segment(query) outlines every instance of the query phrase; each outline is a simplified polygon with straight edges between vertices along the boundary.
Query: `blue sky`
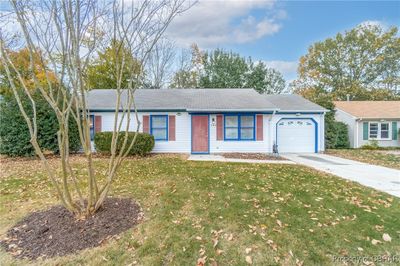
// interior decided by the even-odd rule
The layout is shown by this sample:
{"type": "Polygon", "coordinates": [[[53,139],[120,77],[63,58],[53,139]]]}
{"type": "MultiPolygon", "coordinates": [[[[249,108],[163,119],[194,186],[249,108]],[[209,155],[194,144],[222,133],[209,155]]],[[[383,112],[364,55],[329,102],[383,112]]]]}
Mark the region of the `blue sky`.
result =
{"type": "Polygon", "coordinates": [[[394,25],[400,27],[400,1],[267,1],[236,1],[200,0],[198,6],[194,6],[188,13],[176,19],[179,20],[172,25],[172,39],[175,39],[184,46],[196,41],[203,49],[223,48],[235,51],[245,56],[250,56],[254,59],[265,61],[282,72],[287,80],[293,80],[296,76],[296,68],[299,57],[305,54],[312,43],[322,40],[366,22],[381,24],[385,27],[394,25]],[[196,24],[191,31],[184,27],[192,22],[196,24]],[[257,31],[257,27],[264,30],[257,31]]]}
{"type": "MultiPolygon", "coordinates": [[[[201,49],[209,49],[222,48],[239,53],[244,56],[250,56],[255,60],[261,60],[280,71],[288,81],[293,80],[296,76],[296,70],[299,58],[307,52],[308,47],[317,41],[321,41],[329,37],[333,37],[336,33],[348,30],[362,23],[370,23],[379,24],[384,27],[395,26],[400,27],[400,1],[287,1],[271,0],[267,1],[257,0],[198,0],[197,4],[174,20],[166,34],[175,43],[178,48],[189,48],[192,43],[197,43],[201,49]]],[[[0,0],[0,11],[10,9],[8,1],[0,0]]],[[[129,2],[133,0],[121,0],[129,2]]]]}

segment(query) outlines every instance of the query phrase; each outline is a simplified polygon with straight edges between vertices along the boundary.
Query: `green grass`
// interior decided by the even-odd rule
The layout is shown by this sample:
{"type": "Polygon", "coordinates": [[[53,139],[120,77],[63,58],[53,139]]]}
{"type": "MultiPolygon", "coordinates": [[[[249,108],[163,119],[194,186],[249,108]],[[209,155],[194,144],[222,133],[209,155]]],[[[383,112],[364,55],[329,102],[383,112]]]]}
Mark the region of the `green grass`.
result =
{"type": "MultiPolygon", "coordinates": [[[[34,264],[65,265],[135,265],[195,265],[198,259],[207,256],[207,265],[214,261],[221,265],[247,265],[245,256],[250,256],[254,265],[296,265],[296,261],[309,265],[336,265],[333,256],[353,256],[400,255],[400,203],[399,199],[347,181],[300,166],[186,161],[178,157],[155,156],[145,159],[129,159],[123,165],[112,192],[113,196],[130,197],[139,202],[145,214],[145,220],[136,227],[96,248],[65,257],[33,262],[34,264]],[[385,242],[381,239],[384,232],[392,237],[392,242],[385,242]],[[383,242],[377,245],[371,243],[372,238],[383,242]],[[246,248],[252,248],[247,255],[246,248]]],[[[46,184],[46,179],[36,162],[5,162],[0,181],[0,226],[2,234],[17,221],[32,211],[49,207],[57,202],[52,198],[53,192],[46,184]]],[[[0,250],[0,265],[21,265],[29,262],[12,259],[10,255],[0,250]]],[[[95,163],[99,173],[106,168],[106,160],[98,158],[95,163]]],[[[81,168],[82,158],[74,158],[76,168],[81,168]]]]}
{"type": "Polygon", "coordinates": [[[342,157],[348,159],[350,159],[377,165],[398,169],[400,169],[400,154],[390,154],[391,150],[376,150],[354,149],[337,149],[335,150],[329,150],[325,153],[329,154],[342,157]]]}

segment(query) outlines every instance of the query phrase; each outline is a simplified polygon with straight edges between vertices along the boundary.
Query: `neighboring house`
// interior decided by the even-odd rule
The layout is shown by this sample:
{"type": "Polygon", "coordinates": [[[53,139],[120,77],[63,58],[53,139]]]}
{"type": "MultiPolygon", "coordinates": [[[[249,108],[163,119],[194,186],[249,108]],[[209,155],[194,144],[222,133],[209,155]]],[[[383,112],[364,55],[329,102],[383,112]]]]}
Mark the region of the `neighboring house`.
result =
{"type": "Polygon", "coordinates": [[[372,140],[377,141],[378,145],[383,147],[400,146],[399,138],[400,116],[400,101],[337,101],[334,102],[336,109],[335,117],[337,121],[341,121],[348,125],[350,146],[353,148],[358,148],[364,145],[369,144],[372,140]]]}
{"type": "MultiPolygon", "coordinates": [[[[140,131],[147,132],[154,136],[156,142],[153,152],[190,153],[197,154],[236,152],[272,153],[274,143],[278,144],[279,152],[318,152],[324,150],[324,115],[327,110],[297,95],[261,95],[252,89],[167,89],[163,90],[149,89],[138,89],[135,93],[135,102],[142,125],[140,131]]],[[[113,131],[116,90],[93,90],[88,93],[88,108],[93,116],[92,131],[113,131]]],[[[133,118],[129,131],[135,131],[137,125],[133,118]]],[[[122,97],[126,102],[126,93],[122,97]]]]}

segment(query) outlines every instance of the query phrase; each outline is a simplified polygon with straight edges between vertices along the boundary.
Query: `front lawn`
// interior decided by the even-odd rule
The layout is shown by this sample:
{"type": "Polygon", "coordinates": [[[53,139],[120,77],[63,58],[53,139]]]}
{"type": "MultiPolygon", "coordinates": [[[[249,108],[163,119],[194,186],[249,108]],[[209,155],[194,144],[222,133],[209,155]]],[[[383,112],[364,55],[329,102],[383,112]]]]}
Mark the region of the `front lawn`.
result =
{"type": "Polygon", "coordinates": [[[377,150],[355,149],[337,149],[335,150],[330,150],[326,151],[327,154],[342,157],[348,159],[359,161],[371,164],[383,166],[398,169],[400,169],[400,154],[400,150],[377,150]]]}
{"type": "MultiPolygon", "coordinates": [[[[133,198],[142,206],[145,217],[141,224],[116,238],[107,241],[99,247],[64,257],[34,262],[37,264],[66,265],[196,265],[200,257],[207,261],[207,265],[248,265],[249,261],[256,265],[312,265],[336,265],[340,263],[333,258],[347,256],[366,256],[367,260],[376,255],[400,255],[400,203],[399,199],[333,176],[295,165],[277,165],[187,161],[178,156],[155,156],[145,159],[129,159],[122,166],[119,179],[115,182],[112,195],[133,198]],[[391,242],[381,239],[385,232],[391,237],[391,242]]],[[[33,211],[50,207],[57,202],[52,198],[53,194],[37,161],[1,161],[0,182],[0,234],[4,235],[5,231],[24,216],[33,211]]],[[[28,261],[17,261],[4,251],[0,251],[0,265],[22,265],[28,261]]],[[[97,158],[94,163],[101,174],[106,167],[105,159],[97,158]]],[[[79,169],[84,162],[81,157],[74,157],[75,168],[79,169]]],[[[59,164],[58,159],[52,159],[52,164],[59,164]]]]}

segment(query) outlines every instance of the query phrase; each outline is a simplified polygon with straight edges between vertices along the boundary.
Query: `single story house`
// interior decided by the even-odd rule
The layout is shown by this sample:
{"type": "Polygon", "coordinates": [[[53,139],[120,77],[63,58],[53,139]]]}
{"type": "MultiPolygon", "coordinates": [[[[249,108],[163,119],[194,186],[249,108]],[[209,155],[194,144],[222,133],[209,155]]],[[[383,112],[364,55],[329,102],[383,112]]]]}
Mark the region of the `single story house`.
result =
{"type": "Polygon", "coordinates": [[[348,130],[350,146],[353,148],[358,148],[364,145],[369,144],[372,140],[377,142],[379,146],[386,147],[400,146],[399,138],[400,118],[400,101],[334,101],[336,111],[335,116],[336,120],[344,123],[348,125],[348,130]]]}
{"type": "MultiPolygon", "coordinates": [[[[277,144],[279,153],[294,152],[303,152],[308,153],[324,151],[324,115],[327,110],[297,95],[292,94],[272,95],[261,95],[252,89],[138,89],[135,93],[135,103],[142,123],[140,131],[152,134],[155,139],[155,146],[153,152],[205,154],[212,153],[237,152],[248,153],[273,153],[273,144],[277,144]]],[[[93,116],[93,131],[113,131],[116,91],[111,89],[90,90],[87,98],[88,108],[93,116]]],[[[137,124],[132,120],[130,130],[135,131],[137,124]]],[[[126,94],[122,94],[122,102],[126,101],[126,94]]]]}

